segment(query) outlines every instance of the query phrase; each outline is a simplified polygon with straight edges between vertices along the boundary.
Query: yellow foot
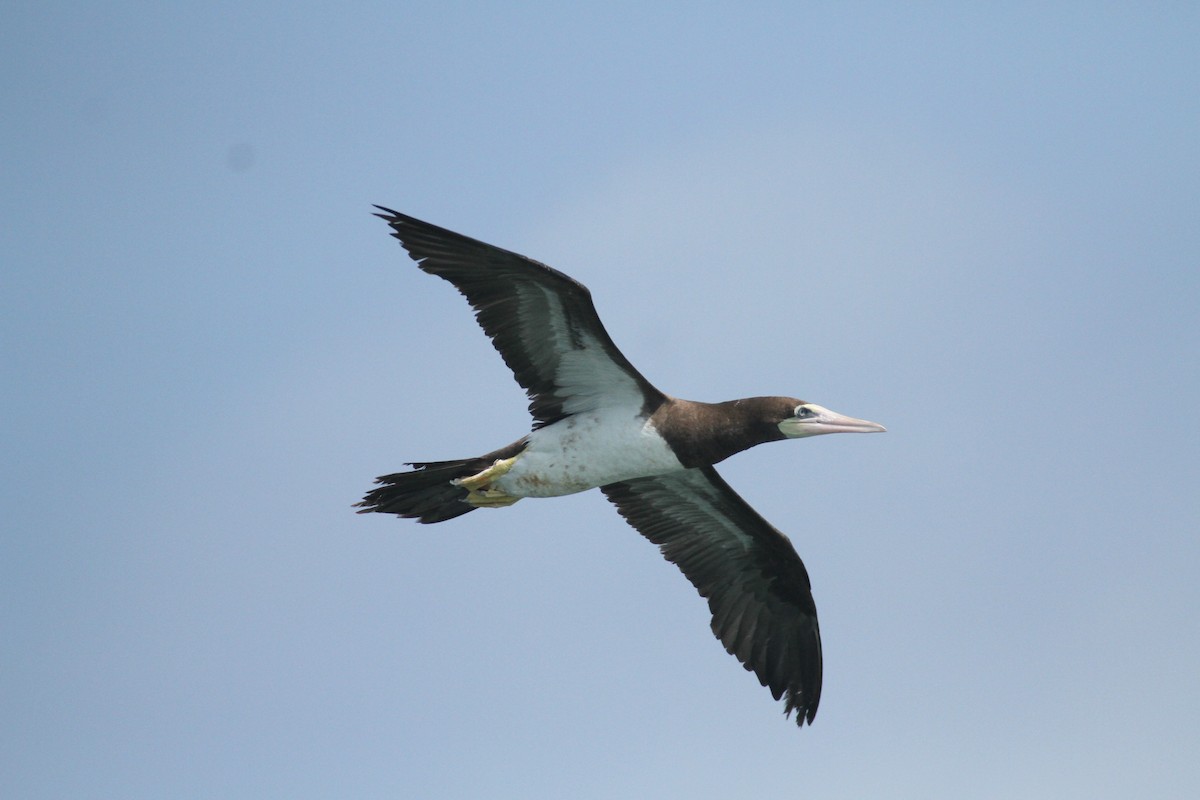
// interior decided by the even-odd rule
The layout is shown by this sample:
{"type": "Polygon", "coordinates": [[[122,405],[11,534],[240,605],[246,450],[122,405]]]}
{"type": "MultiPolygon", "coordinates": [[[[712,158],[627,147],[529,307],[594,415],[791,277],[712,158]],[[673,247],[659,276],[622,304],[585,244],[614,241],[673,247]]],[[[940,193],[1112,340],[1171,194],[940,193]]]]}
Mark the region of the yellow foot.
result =
{"type": "Polygon", "coordinates": [[[489,467],[474,475],[452,481],[453,484],[464,487],[473,493],[485,487],[508,472],[516,462],[518,455],[510,458],[497,460],[489,467]]]}
{"type": "Polygon", "coordinates": [[[484,508],[499,508],[513,505],[522,498],[507,494],[497,489],[470,490],[465,500],[472,505],[484,508]]]}

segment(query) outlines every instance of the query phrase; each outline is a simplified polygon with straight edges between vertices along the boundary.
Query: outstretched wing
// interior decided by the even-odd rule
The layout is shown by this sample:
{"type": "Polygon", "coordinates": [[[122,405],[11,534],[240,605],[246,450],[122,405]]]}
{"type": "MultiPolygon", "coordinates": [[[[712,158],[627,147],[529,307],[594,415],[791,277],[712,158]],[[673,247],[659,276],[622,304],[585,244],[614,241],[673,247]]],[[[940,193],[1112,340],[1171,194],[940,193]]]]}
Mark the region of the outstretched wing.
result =
{"type": "Polygon", "coordinates": [[[785,713],[797,712],[797,723],[813,722],[819,702],[822,678],[822,652],[816,611],[807,570],[788,539],[758,514],[710,466],[680,472],[625,481],[601,487],[603,492],[630,524],[659,547],[666,558],[677,565],[709,604],[713,616],[711,628],[723,645],[770,690],[776,700],[785,699],[785,713]]]}
{"type": "Polygon", "coordinates": [[[626,404],[651,410],[666,398],[639,374],[613,343],[599,319],[587,288],[564,274],[538,262],[377,205],[396,237],[422,270],[448,280],[465,296],[476,312],[476,318],[530,398],[529,409],[538,428],[567,416],[596,409],[600,405],[626,404]]]}

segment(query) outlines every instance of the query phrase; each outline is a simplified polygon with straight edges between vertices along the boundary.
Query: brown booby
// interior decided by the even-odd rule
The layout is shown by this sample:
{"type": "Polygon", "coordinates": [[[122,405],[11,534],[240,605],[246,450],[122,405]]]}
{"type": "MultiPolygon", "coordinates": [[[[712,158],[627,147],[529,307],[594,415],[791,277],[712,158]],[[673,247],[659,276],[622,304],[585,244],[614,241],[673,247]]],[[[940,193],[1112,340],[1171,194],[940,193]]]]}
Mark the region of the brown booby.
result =
{"type": "Polygon", "coordinates": [[[396,237],[422,270],[451,282],[475,309],[476,318],[529,397],[533,431],[510,445],[473,459],[409,463],[413,470],[383,476],[357,506],[365,512],[391,513],[425,523],[441,522],[480,508],[505,507],[527,497],[551,497],[599,488],[633,527],[658,546],[708,601],[716,638],[785,705],[785,714],[797,711],[797,723],[812,722],[817,710],[822,684],[822,651],[816,611],[807,571],[788,538],[757,513],[719,475],[713,466],[735,453],[766,442],[831,433],[885,431],[882,425],[841,415],[815,404],[788,397],[757,397],[712,404],[674,398],[653,387],[615,346],[598,317],[588,289],[563,273],[525,257],[378,206],[396,237]]]}

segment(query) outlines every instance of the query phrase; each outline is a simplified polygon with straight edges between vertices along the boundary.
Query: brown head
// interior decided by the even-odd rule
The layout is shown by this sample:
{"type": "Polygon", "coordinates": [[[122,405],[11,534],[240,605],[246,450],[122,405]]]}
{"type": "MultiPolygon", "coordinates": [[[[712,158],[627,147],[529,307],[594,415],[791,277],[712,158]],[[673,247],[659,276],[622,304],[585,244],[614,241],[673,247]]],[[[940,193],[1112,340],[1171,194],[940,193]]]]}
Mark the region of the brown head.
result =
{"type": "Polygon", "coordinates": [[[790,397],[754,397],[714,404],[672,399],[662,405],[652,416],[654,427],[667,440],[685,467],[695,467],[715,464],[736,453],[765,442],[833,433],[854,432],[881,432],[887,429],[876,423],[844,416],[818,405],[790,397]]]}

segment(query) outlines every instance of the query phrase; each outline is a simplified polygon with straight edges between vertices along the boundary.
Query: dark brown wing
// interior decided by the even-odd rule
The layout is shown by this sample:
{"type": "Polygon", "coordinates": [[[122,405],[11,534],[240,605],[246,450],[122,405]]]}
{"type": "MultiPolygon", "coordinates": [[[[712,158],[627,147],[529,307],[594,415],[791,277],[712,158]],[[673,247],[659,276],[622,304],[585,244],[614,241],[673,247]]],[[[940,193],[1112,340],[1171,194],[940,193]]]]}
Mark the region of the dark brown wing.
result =
{"type": "Polygon", "coordinates": [[[797,712],[797,724],[811,723],[817,711],[822,683],[822,652],[816,610],[806,569],[787,537],[773,527],[730,488],[711,466],[638,479],[602,486],[603,492],[628,522],[659,547],[666,558],[678,566],[708,603],[713,616],[711,629],[729,651],[769,689],[776,700],[785,699],[785,713],[797,712]]]}
{"type": "Polygon", "coordinates": [[[601,405],[626,405],[653,410],[665,397],[638,373],[613,343],[599,319],[587,288],[564,274],[536,261],[427,223],[377,205],[396,237],[424,271],[448,280],[465,296],[476,312],[476,318],[530,398],[529,409],[538,428],[572,414],[594,410],[601,405]]]}

